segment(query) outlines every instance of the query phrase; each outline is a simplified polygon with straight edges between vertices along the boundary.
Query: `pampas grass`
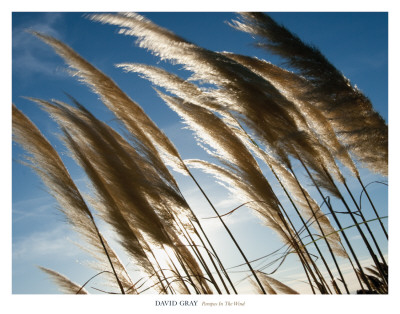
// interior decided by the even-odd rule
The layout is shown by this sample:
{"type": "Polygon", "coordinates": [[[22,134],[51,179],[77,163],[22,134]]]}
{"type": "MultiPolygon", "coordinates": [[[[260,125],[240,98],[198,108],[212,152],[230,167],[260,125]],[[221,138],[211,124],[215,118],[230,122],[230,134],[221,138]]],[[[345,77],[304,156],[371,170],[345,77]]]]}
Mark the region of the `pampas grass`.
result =
{"type": "Polygon", "coordinates": [[[50,269],[43,267],[39,267],[42,271],[49,275],[52,280],[57,283],[57,285],[61,288],[64,293],[69,294],[88,294],[87,290],[83,288],[75,283],[71,281],[66,277],[50,269]]]}
{"type": "MultiPolygon", "coordinates": [[[[195,141],[206,151],[210,159],[183,159],[172,142],[135,101],[109,77],[60,40],[38,32],[31,33],[53,48],[69,67],[69,73],[88,86],[124,127],[124,134],[98,118],[76,99],[69,95],[71,104],[57,100],[29,99],[40,106],[58,125],[61,131],[60,138],[77,164],[82,168],[90,182],[91,194],[83,196],[75,184],[58,153],[30,120],[13,105],[13,137],[30,155],[25,163],[35,170],[56,200],[68,221],[88,244],[82,248],[93,254],[98,262],[90,264],[112,288],[117,287],[122,294],[140,294],[150,291],[161,294],[187,294],[240,293],[239,282],[232,280],[233,272],[226,269],[194,210],[182,193],[174,171],[191,178],[216,215],[213,219],[221,223],[247,268],[241,280],[249,278],[257,291],[264,294],[299,294],[295,290],[272,277],[247,256],[247,249],[241,242],[193,174],[191,168],[197,168],[215,177],[240,203],[231,214],[245,206],[268,228],[274,231],[286,250],[278,260],[279,265],[274,272],[285,266],[285,260],[291,254],[295,255],[298,268],[306,274],[310,291],[323,294],[342,293],[341,284],[349,294],[346,275],[340,270],[344,260],[350,262],[358,279],[362,293],[387,293],[387,264],[371,229],[356,202],[341,165],[345,166],[364,188],[354,156],[371,170],[387,175],[387,126],[366,97],[360,92],[314,48],[310,47],[266,15],[258,13],[243,13],[230,26],[257,36],[260,46],[287,59],[295,73],[254,57],[207,50],[155,24],[141,15],[132,13],[90,14],[90,20],[118,26],[120,33],[136,37],[138,45],[160,58],[182,66],[192,74],[188,80],[151,65],[124,62],[116,66],[124,71],[137,73],[166,91],[154,90],[168,107],[178,114],[193,133],[195,141]],[[327,200],[327,195],[343,202],[375,264],[366,274],[334,208],[327,200]],[[127,257],[141,273],[139,280],[134,281],[125,266],[99,230],[98,220],[112,231],[127,257]],[[347,189],[380,256],[379,260],[338,186],[338,182],[347,189]],[[297,165],[301,165],[329,209],[329,214],[318,204],[297,165]],[[367,138],[376,139],[377,145],[371,145],[367,138]],[[338,231],[328,218],[333,215],[338,231]],[[295,216],[288,208],[288,202],[295,211],[295,216]],[[321,262],[329,275],[320,270],[321,262]],[[317,66],[325,69],[323,74],[317,71],[317,66]],[[279,182],[278,186],[270,180],[271,176],[279,182]],[[326,244],[327,249],[322,249],[321,240],[326,244]]],[[[54,271],[41,267],[66,293],[87,294],[88,290],[54,271]]],[[[261,239],[257,245],[260,252],[268,250],[261,239]]],[[[378,214],[368,193],[367,195],[378,219],[378,214]]]]}
{"type": "Polygon", "coordinates": [[[241,13],[241,21],[237,20],[232,22],[232,26],[239,30],[259,36],[258,45],[273,53],[281,56],[286,59],[288,64],[293,67],[311,83],[310,88],[306,89],[300,97],[316,105],[327,118],[331,120],[331,124],[340,135],[341,139],[362,162],[374,171],[387,175],[388,153],[388,131],[386,123],[378,113],[374,111],[370,102],[359,90],[350,84],[349,80],[324,57],[319,50],[304,43],[299,38],[284,27],[278,24],[267,15],[259,13],[241,13]],[[372,149],[369,144],[372,139],[376,144],[372,149]]]}

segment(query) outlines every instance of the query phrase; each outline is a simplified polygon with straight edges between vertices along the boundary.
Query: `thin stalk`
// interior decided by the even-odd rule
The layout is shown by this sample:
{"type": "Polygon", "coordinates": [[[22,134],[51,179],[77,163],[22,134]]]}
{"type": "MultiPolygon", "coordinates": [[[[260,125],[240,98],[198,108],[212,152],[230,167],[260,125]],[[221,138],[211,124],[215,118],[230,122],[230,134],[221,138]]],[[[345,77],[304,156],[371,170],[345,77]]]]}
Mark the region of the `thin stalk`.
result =
{"type": "MultiPolygon", "coordinates": [[[[373,290],[372,289],[370,285],[367,280],[367,278],[356,255],[350,242],[347,237],[346,233],[341,229],[343,229],[333,209],[329,203],[328,207],[335,220],[335,221],[340,229],[343,236],[346,242],[357,265],[360,270],[361,274],[366,281],[367,286],[369,290],[373,290]]],[[[314,178],[301,158],[299,156],[299,160],[318,191],[321,197],[325,200],[325,197],[322,192],[317,183],[316,183],[314,178]]],[[[356,225],[358,226],[358,222],[356,225]]]]}
{"type": "MultiPolygon", "coordinates": [[[[331,292],[329,287],[326,282],[315,263],[311,258],[307,250],[307,255],[308,255],[311,262],[312,262],[315,269],[317,273],[320,278],[322,283],[326,283],[325,284],[329,292],[331,292]]],[[[314,238],[303,218],[294,204],[292,204],[303,224],[311,239],[314,241],[314,238]]],[[[324,262],[324,264],[328,271],[331,277],[332,280],[333,278],[333,277],[326,263],[321,251],[320,250],[318,245],[316,245],[316,242],[313,242],[318,252],[324,262]]],[[[286,216],[287,217],[288,217],[287,213],[285,211],[281,205],[281,207],[286,216]]],[[[292,226],[294,229],[294,227],[289,217],[288,219],[292,226]]],[[[304,246],[301,240],[300,240],[303,246],[304,246]]]]}
{"type": "MultiPolygon", "coordinates": [[[[224,275],[227,279],[233,290],[235,294],[238,294],[234,285],[228,274],[219,257],[210,241],[201,224],[197,217],[191,208],[189,207],[190,210],[195,219],[195,221],[201,232],[205,238],[219,264],[224,275]]],[[[200,189],[210,205],[213,207],[213,205],[206,195],[204,191],[200,189]]],[[[229,291],[227,288],[225,283],[222,279],[216,267],[217,271],[225,288],[229,295],[229,291]]],[[[192,179],[194,179],[189,169],[187,169],[187,172],[191,175],[192,179]]],[[[200,187],[196,180],[194,180],[194,181],[198,187],[200,187]]],[[[199,234],[198,235],[199,239],[203,242],[199,234]]],[[[184,200],[184,197],[180,191],[179,191],[183,198],[184,200]]],[[[191,221],[192,225],[195,229],[197,233],[197,231],[191,221]]],[[[214,264],[213,260],[211,259],[213,263],[214,264]]]]}
{"type": "Polygon", "coordinates": [[[124,289],[116,273],[115,269],[108,252],[105,246],[105,244],[99,231],[96,224],[95,224],[93,216],[92,216],[90,212],[90,217],[92,221],[96,232],[98,236],[102,246],[104,250],[111,267],[117,282],[122,294],[126,294],[125,293],[124,289]]]}
{"type": "Polygon", "coordinates": [[[356,268],[355,268],[353,263],[350,257],[348,257],[348,259],[350,263],[352,268],[356,275],[356,277],[360,285],[362,290],[364,290],[364,289],[361,278],[360,279],[360,275],[356,270],[356,268]]]}
{"type": "MultiPolygon", "coordinates": [[[[357,178],[363,189],[370,203],[377,218],[379,218],[378,212],[377,211],[374,205],[374,204],[371,199],[368,192],[363,183],[360,177],[361,176],[357,176],[357,178]]],[[[379,220],[378,220],[385,235],[388,240],[388,235],[387,231],[384,226],[380,218],[379,220]]]]}
{"type": "MultiPolygon", "coordinates": [[[[330,203],[326,202],[327,206],[335,221],[340,231],[341,232],[346,243],[349,248],[352,255],[359,269],[362,269],[361,265],[346,234],[337,216],[330,203]]],[[[348,257],[350,263],[360,284],[362,290],[364,290],[364,288],[362,282],[359,277],[359,274],[354,267],[353,263],[350,257],[348,257]]],[[[365,279],[366,277],[365,273],[361,270],[362,274],[361,274],[365,279]]],[[[322,197],[324,197],[322,193],[318,187],[319,192],[322,197]]],[[[371,286],[367,285],[369,290],[371,290],[371,286]]]]}
{"type": "MultiPolygon", "coordinates": [[[[302,263],[302,265],[306,273],[309,283],[314,294],[315,294],[315,291],[313,286],[307,273],[306,268],[307,268],[317,285],[320,288],[321,285],[317,280],[314,273],[312,271],[308,264],[306,258],[302,255],[301,248],[305,248],[304,249],[316,272],[321,281],[322,286],[324,282],[326,286],[329,290],[329,288],[324,279],[317,266],[311,257],[307,249],[304,245],[298,233],[288,215],[281,204],[280,203],[281,209],[287,218],[292,227],[295,232],[298,239],[301,244],[299,248],[297,253],[302,263]]],[[[320,292],[323,293],[323,291],[320,292]]]]}
{"type": "Polygon", "coordinates": [[[307,270],[307,269],[303,263],[302,264],[303,268],[305,272],[308,282],[312,291],[314,295],[316,294],[315,290],[310,278],[310,273],[309,275],[310,270],[307,270]]]}
{"type": "MultiPolygon", "coordinates": [[[[157,265],[160,270],[161,273],[164,278],[168,285],[168,282],[164,273],[156,257],[155,256],[154,252],[153,252],[150,247],[149,250],[155,261],[157,265]]],[[[157,270],[154,267],[152,263],[150,263],[159,281],[162,286],[162,287],[166,294],[168,294],[166,289],[162,281],[162,280],[158,274],[157,270]]],[[[173,292],[171,288],[170,286],[170,290],[173,295],[173,292]]]]}
{"type": "MultiPolygon", "coordinates": [[[[192,222],[190,221],[194,229],[195,233],[201,242],[207,253],[211,262],[213,265],[224,287],[228,295],[230,292],[217,266],[214,261],[214,258],[209,251],[206,246],[203,240],[192,222]]],[[[216,255],[215,258],[219,261],[216,255]]],[[[220,266],[224,267],[221,265],[220,265],[220,266]]]]}
{"type": "Polygon", "coordinates": [[[164,251],[168,257],[172,265],[175,270],[175,272],[179,278],[180,280],[183,284],[185,288],[188,293],[188,294],[192,294],[191,293],[185,282],[179,272],[175,264],[165,248],[164,247],[164,251]]]}
{"type": "MultiPolygon", "coordinates": [[[[347,294],[350,294],[345,280],[342,273],[335,256],[331,247],[324,232],[316,215],[303,188],[299,182],[297,177],[292,168],[290,168],[290,170],[294,176],[297,183],[302,192],[303,195],[308,205],[319,228],[327,246],[333,260],[335,264],[337,270],[346,290],[347,294]]],[[[341,295],[341,292],[334,279],[329,267],[321,253],[320,253],[321,257],[326,268],[330,276],[337,288],[341,295]]],[[[300,217],[305,225],[307,230],[312,238],[311,234],[309,231],[307,226],[301,216],[300,217]]],[[[318,252],[320,252],[318,247],[317,248],[318,252]]]]}
{"type": "MultiPolygon", "coordinates": [[[[339,191],[339,197],[342,202],[345,206],[347,211],[350,215],[357,228],[374,262],[382,277],[382,279],[386,284],[387,286],[387,282],[385,278],[384,271],[382,268],[380,263],[375,254],[364,233],[358,223],[353,213],[342,195],[337,187],[332,177],[323,165],[322,166],[322,167],[333,185],[337,191],[339,191]]],[[[367,229],[372,237],[374,241],[375,245],[377,245],[376,241],[367,223],[367,222],[361,212],[353,196],[346,183],[344,182],[346,189],[350,195],[358,210],[362,219],[363,219],[363,223],[367,225],[367,229]]],[[[378,247],[378,251],[380,251],[379,246],[378,247]]]]}
{"type": "Polygon", "coordinates": [[[204,269],[210,278],[211,281],[219,294],[222,294],[220,289],[208,266],[197,247],[197,246],[187,231],[182,225],[182,223],[178,217],[175,218],[179,221],[178,227],[179,226],[183,235],[202,265],[204,269]]]}
{"type": "Polygon", "coordinates": [[[354,203],[357,208],[358,212],[368,231],[378,251],[378,253],[382,260],[382,261],[386,267],[387,265],[387,264],[385,260],[378,244],[375,237],[372,232],[362,212],[360,207],[359,207],[352,194],[346,182],[343,183],[346,189],[354,203]]]}
{"type": "Polygon", "coordinates": [[[184,236],[186,240],[192,248],[194,252],[194,253],[199,260],[205,271],[209,277],[210,280],[216,289],[218,293],[218,294],[222,294],[220,289],[219,287],[207,264],[196,245],[190,237],[188,234],[188,236],[184,235],[184,236]]]}
{"type": "MultiPolygon", "coordinates": [[[[189,281],[191,285],[192,285],[196,292],[196,294],[201,294],[198,288],[195,284],[192,279],[192,277],[189,272],[177,249],[174,246],[174,252],[175,256],[179,262],[189,281]]],[[[204,290],[203,288],[203,292],[205,292],[204,290]]]]}
{"type": "MultiPolygon", "coordinates": [[[[345,206],[353,221],[356,225],[357,229],[361,236],[375,264],[381,275],[383,281],[387,284],[384,274],[384,272],[379,261],[367,239],[364,233],[358,223],[347,203],[341,194],[339,194],[341,200],[345,206]]],[[[333,182],[331,176],[330,179],[334,185],[336,184],[333,182]]],[[[364,223],[366,223],[365,220],[364,223]]]]}
{"type": "MultiPolygon", "coordinates": [[[[313,278],[314,280],[315,276],[312,272],[311,268],[307,265],[307,268],[305,265],[306,261],[305,261],[301,263],[303,264],[302,265],[306,275],[313,294],[316,294],[315,291],[314,287],[309,276],[308,272],[310,272],[310,274],[313,278]]],[[[309,253],[307,249],[304,245],[301,238],[297,231],[294,227],[290,219],[289,221],[295,231],[296,235],[299,240],[300,244],[301,242],[301,247],[303,247],[309,259],[313,264],[313,267],[316,268],[316,265],[314,265],[314,261],[311,258],[309,253]]],[[[316,269],[318,276],[320,276],[320,272],[316,269]]],[[[284,212],[286,217],[288,217],[288,215],[285,210],[284,212]]],[[[321,279],[322,275],[320,278],[321,279]]]]}
{"type": "MultiPolygon", "coordinates": [[[[210,247],[222,270],[224,274],[231,286],[235,294],[238,294],[235,287],[226,270],[218,256],[208,237],[202,227],[199,221],[197,219],[196,223],[200,229],[210,247]]],[[[202,238],[200,237],[199,237],[200,239],[202,238]]],[[[225,287],[225,284],[224,285],[225,287]]]]}
{"type": "Polygon", "coordinates": [[[186,267],[184,262],[181,258],[181,255],[174,244],[169,234],[165,230],[165,233],[170,243],[170,247],[173,249],[175,256],[180,264],[188,279],[191,284],[195,290],[196,292],[196,294],[200,294],[197,287],[194,283],[186,267]]]}
{"type": "MultiPolygon", "coordinates": [[[[328,285],[319,270],[315,263],[312,259],[307,251],[308,256],[318,276],[321,280],[320,284],[316,279],[314,274],[310,273],[314,280],[320,290],[321,293],[324,294],[328,292],[331,293],[331,291],[328,285]],[[322,290],[320,289],[323,288],[322,290]]],[[[296,251],[299,255],[299,257],[303,258],[305,263],[309,269],[310,271],[311,269],[308,264],[307,261],[302,254],[301,248],[298,245],[296,241],[294,241],[293,246],[295,247],[296,251]]],[[[290,234],[291,234],[289,226],[288,226],[286,221],[281,212],[279,215],[281,219],[289,233],[290,234]]],[[[278,199],[278,202],[285,215],[288,216],[286,212],[283,208],[278,199]]],[[[293,228],[295,231],[295,229],[290,219],[289,220],[289,221],[293,228]]],[[[294,238],[293,236],[290,237],[294,238]]]]}
{"type": "MultiPolygon", "coordinates": [[[[192,240],[193,245],[190,245],[190,241],[188,240],[188,236],[191,240],[191,238],[189,234],[183,226],[182,222],[177,215],[174,214],[169,208],[166,209],[180,230],[182,234],[191,247],[195,254],[202,264],[204,268],[207,273],[207,269],[209,271],[208,267],[204,267],[206,265],[203,261],[201,254],[196,252],[195,249],[197,250],[197,246],[195,246],[193,241],[192,240]],[[187,237],[185,234],[186,231],[187,237]]],[[[203,292],[207,293],[206,289],[203,286],[202,282],[200,280],[199,282],[202,288],[203,292]]],[[[218,292],[220,293],[219,287],[217,285],[216,287],[218,292]]],[[[213,284],[216,285],[216,283],[214,280],[213,284]]],[[[213,276],[211,275],[210,279],[213,276]]]]}
{"type": "Polygon", "coordinates": [[[91,280],[100,275],[104,273],[112,273],[108,271],[102,271],[98,273],[89,278],[84,284],[80,286],[80,289],[74,294],[77,294],[78,295],[82,290],[91,280]]]}
{"type": "Polygon", "coordinates": [[[192,174],[189,171],[189,174],[200,190],[209,203],[210,205],[228,233],[232,240],[242,256],[250,270],[260,288],[264,295],[266,292],[255,272],[249,262],[236,240],[232,234],[230,230],[226,225],[222,218],[221,218],[219,214],[212,203],[211,202],[206,194],[192,174]]]}
{"type": "MultiPolygon", "coordinates": [[[[280,206],[291,225],[296,234],[298,238],[305,250],[307,255],[308,255],[309,259],[313,264],[313,266],[321,280],[321,282],[324,282],[324,278],[320,273],[316,265],[310,256],[308,250],[304,246],[301,239],[298,234],[294,226],[279,200],[278,201],[280,206]]],[[[313,272],[309,266],[305,258],[299,254],[300,259],[308,280],[313,293],[316,294],[313,286],[311,283],[308,273],[307,273],[305,265],[308,267],[308,270],[319,288],[321,287],[317,281],[313,272]]],[[[285,192],[291,203],[295,208],[295,205],[289,194],[279,178],[268,161],[265,158],[264,160],[271,170],[285,192]]],[[[256,146],[259,147],[257,143],[252,139],[244,129],[241,124],[233,115],[229,114],[229,116],[233,119],[246,135],[249,140],[256,146]]],[[[298,253],[302,252],[299,249],[298,253]]]]}
{"type": "MultiPolygon", "coordinates": [[[[355,257],[355,255],[353,250],[348,240],[347,236],[344,231],[344,230],[341,225],[340,222],[337,217],[335,212],[334,212],[328,199],[323,201],[327,206],[337,225],[342,234],[345,239],[345,241],[348,245],[353,257],[355,257]]],[[[360,279],[360,275],[357,271],[349,255],[347,257],[350,263],[358,281],[362,290],[364,290],[363,283],[362,285],[362,280],[360,279]]],[[[355,258],[356,260],[357,263],[359,261],[355,258]]],[[[344,248],[343,243],[342,246],[344,248]]],[[[358,264],[360,267],[359,263],[358,264]]]]}
{"type": "MultiPolygon", "coordinates": [[[[313,238],[313,237],[308,227],[296,206],[290,195],[283,184],[270,163],[266,158],[263,158],[264,161],[268,166],[281,186],[285,193],[295,210],[297,214],[300,218],[310,237],[313,238]]],[[[235,120],[237,124],[246,135],[246,136],[255,146],[259,148],[258,144],[252,139],[242,126],[241,124],[234,116],[230,115],[231,118],[235,120]]],[[[317,250],[319,253],[321,257],[324,262],[324,264],[327,268],[329,273],[331,274],[329,268],[327,265],[323,256],[317,245],[315,245],[317,250]]],[[[290,222],[294,230],[296,230],[291,222],[290,218],[289,217],[284,210],[286,216],[290,222]]],[[[317,273],[320,273],[318,269],[317,270],[316,268],[317,273]]],[[[324,281],[323,277],[321,276],[322,280],[324,281]]],[[[314,263],[311,258],[309,259],[314,263]]],[[[281,208],[283,209],[283,207],[281,204],[281,208]]],[[[307,253],[309,257],[308,250],[307,252],[307,253]]],[[[315,269],[316,265],[312,265],[314,266],[315,269]]],[[[299,237],[299,238],[301,242],[301,238],[299,237]]],[[[310,206],[311,210],[313,209],[310,206]]],[[[332,274],[331,277],[333,280],[332,276],[332,274]]],[[[316,244],[315,241],[314,244],[316,244]]]]}
{"type": "MultiPolygon", "coordinates": [[[[288,192],[278,176],[270,163],[266,160],[264,160],[280,184],[285,193],[295,210],[297,214],[300,218],[310,237],[313,239],[313,237],[307,225],[304,221],[299,211],[292,198],[288,192]]],[[[293,229],[294,229],[301,244],[305,249],[306,253],[313,264],[313,266],[321,280],[321,282],[324,282],[325,280],[314,262],[311,258],[309,254],[307,249],[305,248],[303,243],[296,230],[288,215],[281,204],[280,203],[281,208],[291,225],[293,229]]],[[[319,249],[317,245],[315,245],[321,257],[322,258],[323,258],[322,254],[319,249]]],[[[255,144],[256,144],[251,138],[247,135],[250,140],[255,144]]],[[[314,244],[316,244],[315,241],[314,244]]],[[[279,200],[278,201],[280,204],[279,200]]]]}

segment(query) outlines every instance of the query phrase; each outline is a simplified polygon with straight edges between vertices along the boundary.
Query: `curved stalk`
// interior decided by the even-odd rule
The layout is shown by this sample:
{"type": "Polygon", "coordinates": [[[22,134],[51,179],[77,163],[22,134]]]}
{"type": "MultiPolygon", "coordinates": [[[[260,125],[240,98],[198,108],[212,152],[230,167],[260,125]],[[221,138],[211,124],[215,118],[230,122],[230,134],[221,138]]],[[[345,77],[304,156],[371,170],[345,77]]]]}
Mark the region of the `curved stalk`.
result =
{"type": "MultiPolygon", "coordinates": [[[[377,211],[374,205],[374,204],[371,199],[367,190],[362,181],[360,176],[357,176],[357,178],[363,189],[370,203],[377,218],[379,218],[378,212],[377,211]]],[[[385,235],[388,240],[388,233],[383,224],[380,218],[379,220],[378,220],[385,235]]],[[[360,205],[361,207],[361,204],[360,205]]]]}
{"type": "Polygon", "coordinates": [[[205,197],[222,224],[237,248],[245,261],[260,288],[264,295],[266,292],[255,272],[249,262],[247,258],[229,229],[219,214],[214,206],[211,202],[206,194],[192,174],[189,172],[190,177],[191,177],[205,197]]]}

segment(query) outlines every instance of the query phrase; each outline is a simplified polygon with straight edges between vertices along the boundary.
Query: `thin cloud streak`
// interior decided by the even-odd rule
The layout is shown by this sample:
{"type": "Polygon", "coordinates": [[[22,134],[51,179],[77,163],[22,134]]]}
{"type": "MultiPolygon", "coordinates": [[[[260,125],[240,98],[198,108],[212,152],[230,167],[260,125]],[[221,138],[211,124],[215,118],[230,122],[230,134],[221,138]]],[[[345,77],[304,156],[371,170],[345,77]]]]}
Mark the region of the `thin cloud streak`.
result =
{"type": "Polygon", "coordinates": [[[13,29],[12,38],[12,54],[13,52],[12,65],[13,71],[20,78],[30,79],[34,74],[39,74],[56,77],[68,77],[64,70],[55,70],[57,67],[55,62],[49,60],[53,55],[50,50],[37,39],[28,32],[33,30],[38,31],[54,36],[58,38],[62,38],[62,34],[58,32],[56,26],[62,19],[62,13],[49,13],[42,19],[28,25],[22,25],[13,29]]]}
{"type": "Polygon", "coordinates": [[[71,230],[65,226],[62,225],[46,231],[34,232],[20,239],[14,239],[12,258],[14,263],[18,263],[25,264],[29,261],[34,261],[43,258],[54,258],[54,256],[63,256],[70,258],[77,256],[80,251],[71,241],[74,241],[71,230]]]}

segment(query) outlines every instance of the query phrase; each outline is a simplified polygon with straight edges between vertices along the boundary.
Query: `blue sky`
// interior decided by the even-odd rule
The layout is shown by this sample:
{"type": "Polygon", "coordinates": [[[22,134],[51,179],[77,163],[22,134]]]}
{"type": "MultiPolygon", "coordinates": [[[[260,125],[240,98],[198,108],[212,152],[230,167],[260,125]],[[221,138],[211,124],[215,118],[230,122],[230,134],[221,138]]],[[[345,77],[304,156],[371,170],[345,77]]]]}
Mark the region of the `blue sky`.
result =
{"type": "MultiPolygon", "coordinates": [[[[21,96],[66,100],[65,91],[75,97],[98,117],[114,126],[113,118],[88,89],[66,73],[63,61],[47,46],[24,30],[31,29],[54,36],[69,45],[90,62],[108,75],[133,99],[141,105],[148,114],[170,137],[184,158],[208,158],[194,142],[189,131],[183,130],[178,118],[156,95],[148,82],[131,73],[124,73],[113,64],[124,62],[135,62],[156,65],[184,76],[188,74],[154,56],[135,45],[134,38],[118,35],[115,27],[99,24],[86,19],[83,13],[13,13],[12,26],[12,101],[31,118],[61,153],[72,176],[83,191],[87,191],[86,179],[79,169],[68,157],[64,148],[57,138],[57,126],[35,105],[21,96]]],[[[12,188],[12,239],[13,293],[57,293],[56,287],[35,266],[45,266],[61,272],[77,282],[84,282],[93,272],[84,264],[89,258],[72,243],[79,240],[64,222],[62,215],[57,212],[56,205],[36,176],[30,169],[19,164],[23,151],[14,143],[13,148],[12,188]]],[[[388,121],[388,16],[384,13],[271,13],[272,17],[294,32],[305,41],[318,47],[326,57],[370,98],[375,109],[388,121]]],[[[236,17],[231,13],[154,13],[142,13],[154,22],[207,49],[218,51],[227,51],[256,56],[280,65],[280,59],[252,46],[252,36],[234,30],[224,22],[236,17]]],[[[278,239],[245,209],[227,220],[241,244],[248,249],[249,258],[256,258],[280,246],[278,239]]],[[[197,173],[201,182],[217,205],[220,212],[225,212],[239,204],[208,177],[197,173]]],[[[242,263],[216,223],[212,222],[207,227],[211,237],[224,254],[223,258],[230,267],[242,263]]],[[[211,212],[194,187],[187,179],[177,175],[185,195],[200,217],[212,216],[211,212]]],[[[298,266],[290,259],[283,269],[279,278],[302,289],[297,276],[298,266]]],[[[382,208],[382,214],[387,213],[387,188],[376,184],[371,190],[382,208]]],[[[381,179],[363,170],[364,182],[381,179]]],[[[348,231],[357,242],[355,231],[348,231]]],[[[241,286],[242,291],[248,291],[248,287],[241,286]]]]}

